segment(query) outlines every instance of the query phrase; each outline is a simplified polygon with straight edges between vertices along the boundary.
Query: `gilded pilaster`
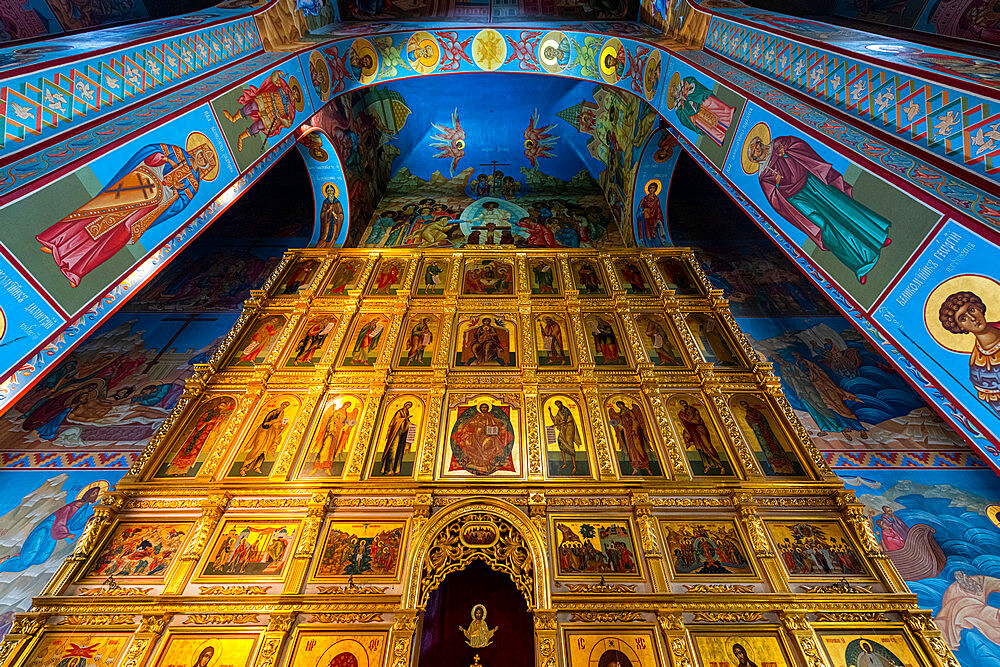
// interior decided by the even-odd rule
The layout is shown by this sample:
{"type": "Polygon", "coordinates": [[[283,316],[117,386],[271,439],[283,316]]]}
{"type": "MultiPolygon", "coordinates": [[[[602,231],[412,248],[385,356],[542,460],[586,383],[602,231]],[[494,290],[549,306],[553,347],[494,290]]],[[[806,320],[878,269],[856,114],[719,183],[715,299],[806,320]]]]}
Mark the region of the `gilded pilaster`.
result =
{"type": "Polygon", "coordinates": [[[751,550],[757,558],[764,571],[772,589],[776,592],[789,592],[790,590],[786,577],[773,548],[765,526],[757,511],[758,507],[753,496],[743,492],[737,492],[732,495],[732,501],[737,513],[738,520],[748,536],[751,550]]]}
{"type": "Polygon", "coordinates": [[[710,381],[703,384],[703,389],[711,404],[717,417],[724,427],[733,448],[744,472],[750,478],[760,478],[764,476],[757,461],[744,437],[733,413],[728,404],[726,397],[719,384],[710,381]]]}
{"type": "Polygon", "coordinates": [[[859,545],[871,563],[875,571],[875,575],[881,580],[889,591],[899,592],[908,591],[907,585],[887,557],[874,533],[871,523],[864,510],[864,506],[858,503],[853,492],[844,490],[837,494],[837,502],[848,531],[859,545]]]}
{"type": "Polygon", "coordinates": [[[782,626],[791,639],[793,649],[798,655],[799,660],[807,667],[832,667],[820,649],[819,641],[813,629],[809,623],[804,613],[791,613],[781,612],[779,616],[782,626]]]}
{"type": "Polygon", "coordinates": [[[282,649],[289,635],[296,618],[296,613],[283,614],[271,614],[266,631],[262,635],[260,648],[256,657],[253,667],[273,667],[277,662],[282,649]]]}
{"type": "Polygon", "coordinates": [[[246,392],[241,396],[224,432],[219,438],[198,474],[202,478],[210,478],[214,476],[217,469],[233,443],[234,438],[243,426],[251,410],[263,394],[266,386],[262,383],[247,386],[246,392]]]}
{"type": "Polygon", "coordinates": [[[436,448],[439,437],[441,413],[446,389],[440,384],[431,389],[428,396],[428,419],[425,427],[423,441],[417,451],[418,463],[416,476],[418,481],[429,481],[433,479],[436,448]]]}
{"type": "Polygon", "coordinates": [[[389,655],[389,667],[406,667],[414,662],[414,656],[417,646],[414,640],[416,631],[422,612],[415,609],[400,609],[395,612],[395,617],[389,637],[390,654],[389,655]]]}
{"type": "Polygon", "coordinates": [[[669,592],[668,580],[657,522],[653,514],[653,507],[648,493],[642,492],[634,492],[631,497],[633,512],[638,530],[639,541],[647,564],[650,570],[654,592],[669,592]]]}
{"type": "Polygon", "coordinates": [[[385,393],[385,384],[382,382],[369,387],[362,416],[360,420],[358,433],[355,446],[351,452],[349,461],[346,467],[345,480],[351,481],[360,479],[367,450],[367,445],[370,441],[374,430],[375,420],[378,413],[382,398],[385,393]]]}
{"type": "Polygon", "coordinates": [[[201,515],[192,528],[192,536],[186,548],[179,558],[179,562],[173,577],[167,582],[163,590],[163,595],[177,595],[183,592],[197,563],[207,548],[209,541],[217,526],[231,498],[231,493],[220,493],[208,496],[201,506],[201,515]]]}
{"type": "Polygon", "coordinates": [[[301,534],[294,554],[288,566],[289,570],[285,578],[283,594],[295,594],[300,592],[306,576],[310,562],[317,548],[321,529],[327,513],[330,501],[330,492],[313,493],[308,505],[306,516],[301,525],[301,534]]]}
{"type": "Polygon", "coordinates": [[[934,667],[960,667],[959,663],[945,641],[943,635],[935,623],[931,612],[926,610],[908,610],[903,612],[903,618],[907,626],[932,659],[934,667]]]}
{"type": "Polygon", "coordinates": [[[558,667],[558,634],[555,610],[545,610],[535,609],[533,613],[536,654],[535,664],[539,667],[558,667]]]}
{"type": "Polygon", "coordinates": [[[694,664],[691,657],[690,641],[682,621],[682,613],[676,609],[659,609],[656,613],[657,623],[660,629],[669,657],[671,667],[693,667],[694,664]]]}
{"type": "Polygon", "coordinates": [[[146,664],[156,644],[160,639],[174,614],[163,614],[161,615],[144,615],[138,627],[132,636],[119,667],[141,667],[146,664]]]}
{"type": "Polygon", "coordinates": [[[596,386],[589,383],[583,386],[583,393],[590,421],[591,431],[593,438],[598,467],[599,476],[602,480],[615,478],[615,470],[613,462],[614,451],[607,434],[602,417],[602,409],[599,394],[596,386]]]}
{"type": "Polygon", "coordinates": [[[0,642],[0,667],[7,667],[15,663],[20,656],[27,654],[28,647],[34,642],[45,626],[46,616],[34,614],[27,615],[18,613],[11,628],[0,642]]]}
{"type": "Polygon", "coordinates": [[[666,404],[666,400],[655,381],[644,381],[642,387],[643,393],[652,408],[654,419],[664,446],[666,457],[669,462],[670,478],[676,481],[690,481],[692,477],[686,461],[686,455],[675,437],[671,427],[666,404]]]}

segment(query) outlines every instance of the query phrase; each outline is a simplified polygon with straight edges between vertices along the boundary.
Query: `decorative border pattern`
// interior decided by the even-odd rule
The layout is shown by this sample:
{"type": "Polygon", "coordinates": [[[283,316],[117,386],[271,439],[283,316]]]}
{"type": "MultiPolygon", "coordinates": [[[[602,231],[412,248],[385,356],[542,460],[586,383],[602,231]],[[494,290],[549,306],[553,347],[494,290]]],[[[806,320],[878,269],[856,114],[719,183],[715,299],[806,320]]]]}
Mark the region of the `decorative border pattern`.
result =
{"type": "Polygon", "coordinates": [[[922,468],[933,469],[988,468],[987,464],[974,452],[960,451],[918,451],[896,452],[862,452],[824,451],[823,456],[829,465],[836,470],[867,468],[922,468]]]}
{"type": "Polygon", "coordinates": [[[138,458],[139,452],[126,451],[122,452],[97,452],[75,453],[59,452],[55,453],[39,452],[0,452],[0,469],[45,469],[49,470],[90,468],[127,470],[138,458]]]}

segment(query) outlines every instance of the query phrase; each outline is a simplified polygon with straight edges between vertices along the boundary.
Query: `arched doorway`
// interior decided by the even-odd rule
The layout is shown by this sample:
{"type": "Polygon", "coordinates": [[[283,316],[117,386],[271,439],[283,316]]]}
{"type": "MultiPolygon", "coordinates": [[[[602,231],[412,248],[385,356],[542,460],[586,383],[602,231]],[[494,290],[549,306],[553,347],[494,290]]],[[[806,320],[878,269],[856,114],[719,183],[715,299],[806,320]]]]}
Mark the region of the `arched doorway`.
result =
{"type": "Polygon", "coordinates": [[[484,667],[533,667],[535,655],[533,621],[524,595],[506,573],[494,571],[485,561],[475,560],[461,570],[449,573],[428,598],[422,626],[419,666],[424,667],[467,667],[477,662],[484,667]]]}

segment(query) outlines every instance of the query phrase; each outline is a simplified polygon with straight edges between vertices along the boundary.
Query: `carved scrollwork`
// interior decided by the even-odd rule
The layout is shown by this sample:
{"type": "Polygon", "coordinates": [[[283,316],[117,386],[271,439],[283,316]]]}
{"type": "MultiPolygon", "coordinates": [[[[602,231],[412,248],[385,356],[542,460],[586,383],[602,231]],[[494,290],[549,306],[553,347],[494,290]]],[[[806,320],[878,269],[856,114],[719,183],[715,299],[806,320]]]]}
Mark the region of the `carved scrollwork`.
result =
{"type": "Polygon", "coordinates": [[[762,621],[763,617],[761,613],[752,611],[732,612],[696,611],[694,614],[694,622],[723,623],[748,623],[762,621]]]}
{"type": "Polygon", "coordinates": [[[880,612],[817,612],[817,621],[822,622],[855,623],[864,623],[885,622],[887,619],[884,613],[880,612]]]}
{"type": "Polygon", "coordinates": [[[200,595],[213,596],[228,596],[251,595],[266,595],[272,587],[270,586],[253,585],[239,586],[230,586],[217,585],[213,586],[199,586],[200,595]]]}
{"type": "Polygon", "coordinates": [[[683,639],[679,637],[675,637],[670,640],[670,648],[671,652],[674,657],[674,663],[676,667],[692,667],[692,662],[688,650],[687,645],[683,639]]]}
{"type": "Polygon", "coordinates": [[[808,593],[828,593],[851,594],[860,594],[871,593],[871,586],[856,585],[849,582],[845,578],[835,583],[826,585],[808,586],[804,585],[800,586],[803,592],[808,593]]]}
{"type": "Polygon", "coordinates": [[[751,585],[729,584],[698,584],[694,585],[684,585],[685,589],[690,593],[752,593],[755,588],[751,585]]]}
{"type": "Polygon", "coordinates": [[[377,595],[384,594],[388,587],[383,586],[357,585],[352,582],[345,586],[334,586],[318,587],[319,594],[326,595],[377,595]]]}
{"type": "Polygon", "coordinates": [[[129,597],[150,595],[150,592],[154,589],[151,587],[142,588],[136,587],[120,587],[108,588],[101,587],[97,588],[81,588],[78,593],[83,596],[94,597],[102,596],[115,597],[129,597]]]}
{"type": "Polygon", "coordinates": [[[538,653],[540,660],[539,667],[557,667],[558,662],[556,656],[556,643],[554,637],[538,637],[538,653]]]}
{"type": "Polygon", "coordinates": [[[226,625],[255,624],[259,623],[259,615],[255,613],[244,613],[240,614],[190,614],[183,622],[183,624],[208,625],[226,625]]]}
{"type": "Polygon", "coordinates": [[[567,587],[570,593],[608,594],[621,593],[634,593],[636,586],[633,584],[568,584],[567,587]]]}
{"type": "Polygon", "coordinates": [[[59,622],[58,625],[88,626],[93,625],[101,626],[120,625],[134,625],[134,614],[101,614],[99,615],[69,615],[59,622]]]}
{"type": "Polygon", "coordinates": [[[381,613],[372,613],[349,612],[345,613],[318,613],[312,615],[311,621],[315,623],[334,624],[345,624],[352,625],[381,622],[383,619],[381,613]]]}
{"type": "Polygon", "coordinates": [[[611,611],[609,612],[574,612],[571,619],[573,621],[597,623],[609,623],[632,622],[643,620],[643,613],[632,611],[611,611]]]}

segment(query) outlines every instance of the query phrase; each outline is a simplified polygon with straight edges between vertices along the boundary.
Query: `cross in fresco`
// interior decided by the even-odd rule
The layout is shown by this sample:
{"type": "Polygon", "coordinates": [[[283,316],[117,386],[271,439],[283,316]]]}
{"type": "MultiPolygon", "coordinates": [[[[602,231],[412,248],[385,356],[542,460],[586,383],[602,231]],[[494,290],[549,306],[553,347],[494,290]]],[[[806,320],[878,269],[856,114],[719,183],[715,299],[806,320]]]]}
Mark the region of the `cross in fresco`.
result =
{"type": "Polygon", "coordinates": [[[480,245],[488,245],[499,244],[499,239],[494,243],[493,238],[494,232],[512,231],[512,227],[509,225],[498,225],[493,222],[487,222],[485,225],[473,226],[469,229],[473,230],[484,231],[485,233],[481,239],[480,245]]]}
{"type": "Polygon", "coordinates": [[[190,324],[200,322],[206,322],[217,321],[217,317],[200,318],[199,314],[189,314],[183,317],[168,317],[163,319],[164,322],[181,322],[180,326],[168,341],[164,344],[153,358],[147,363],[143,372],[148,373],[152,367],[156,365],[160,357],[168,350],[170,346],[190,324]]]}

